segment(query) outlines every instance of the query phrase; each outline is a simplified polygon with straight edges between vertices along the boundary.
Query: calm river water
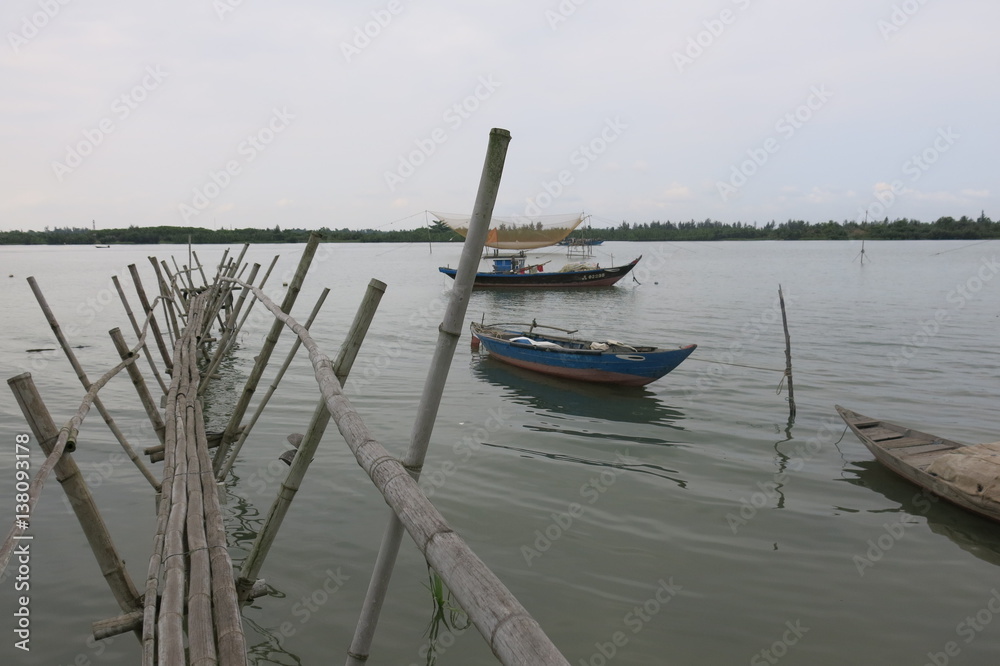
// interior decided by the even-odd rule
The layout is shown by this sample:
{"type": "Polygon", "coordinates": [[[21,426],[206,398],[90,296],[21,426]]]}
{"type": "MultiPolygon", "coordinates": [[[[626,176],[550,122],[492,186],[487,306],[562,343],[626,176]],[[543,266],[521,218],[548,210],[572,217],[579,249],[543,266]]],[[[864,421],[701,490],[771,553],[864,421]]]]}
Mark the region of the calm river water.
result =
{"type": "MultiPolygon", "coordinates": [[[[454,528],[524,604],[574,666],[673,664],[996,664],[1000,648],[1000,533],[996,525],[926,497],[879,466],[836,416],[834,404],[969,443],[999,440],[997,337],[1000,297],[996,242],[889,242],[860,244],[846,242],[728,242],[720,243],[605,243],[594,258],[605,265],[644,255],[634,280],[601,291],[473,294],[468,319],[541,322],[637,343],[699,344],[696,354],[665,378],[639,391],[585,386],[547,379],[489,361],[462,341],[454,359],[421,484],[454,528]],[[797,417],[790,425],[786,391],[777,392],[785,357],[777,293],[784,288],[791,334],[797,417]]],[[[342,664],[389,511],[331,426],[262,571],[274,592],[243,611],[253,664],[342,664]]],[[[313,331],[327,355],[334,357],[370,277],[389,286],[345,390],[381,443],[400,454],[406,447],[450,282],[436,267],[458,264],[460,245],[323,245],[294,313],[302,322],[323,286],[333,290],[313,331]]],[[[73,414],[84,391],[59,351],[26,352],[57,345],[24,279],[34,274],[93,381],[114,363],[108,330],[117,326],[134,339],[109,277],[129,283],[127,264],[138,264],[147,290],[155,284],[147,255],[188,263],[187,247],[0,247],[0,358],[6,378],[28,369],[58,424],[73,414]]],[[[89,623],[119,613],[56,480],[49,480],[30,526],[30,653],[15,649],[16,576],[0,582],[0,663],[55,665],[137,664],[139,651],[131,635],[94,644],[89,623]]],[[[277,489],[286,434],[303,431],[316,404],[315,381],[304,357],[297,359],[242,452],[226,485],[231,554],[242,561],[277,489]]],[[[134,581],[144,581],[155,523],[152,491],[92,410],[76,453],[134,581]]],[[[423,558],[406,538],[369,663],[424,666],[433,607],[423,558]]],[[[208,407],[211,429],[220,427],[267,330],[262,318],[252,320],[208,407]]],[[[23,419],[6,387],[0,405],[0,512],[7,525],[14,515],[14,447],[23,419]]],[[[495,663],[477,632],[438,625],[438,665],[495,663]]],[[[101,395],[137,448],[151,444],[134,391],[124,374],[101,395]]],[[[251,247],[248,259],[264,264],[281,255],[266,291],[274,293],[296,265],[302,246],[251,247]]],[[[285,333],[257,395],[262,395],[291,342],[285,333]]],[[[206,266],[220,261],[224,246],[195,246],[206,266]]],[[[554,251],[533,255],[557,269],[566,257],[554,251]]]]}

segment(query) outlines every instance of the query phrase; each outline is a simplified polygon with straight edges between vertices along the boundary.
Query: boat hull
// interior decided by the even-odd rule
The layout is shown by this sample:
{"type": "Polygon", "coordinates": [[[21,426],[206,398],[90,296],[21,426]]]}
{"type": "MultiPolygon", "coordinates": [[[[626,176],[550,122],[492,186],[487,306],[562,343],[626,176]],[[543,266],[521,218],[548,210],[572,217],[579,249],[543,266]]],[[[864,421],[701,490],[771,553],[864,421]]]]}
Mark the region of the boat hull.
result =
{"type": "Polygon", "coordinates": [[[837,405],[836,409],[851,430],[881,464],[901,477],[954,504],[986,518],[1000,522],[1000,511],[985,505],[981,500],[964,492],[953,484],[925,470],[938,458],[968,446],[961,443],[911,429],[904,426],[867,417],[837,405]]]}
{"type": "Polygon", "coordinates": [[[512,365],[548,375],[572,380],[626,386],[644,386],[663,377],[674,369],[694,351],[696,344],[674,349],[656,349],[652,351],[618,352],[572,351],[532,346],[495,338],[484,333],[482,329],[473,324],[473,334],[493,358],[512,365]]]}
{"type": "MultiPolygon", "coordinates": [[[[580,271],[523,273],[480,272],[475,275],[474,288],[584,288],[612,286],[631,272],[640,259],[637,259],[627,265],[607,268],[602,268],[580,271]]],[[[456,269],[440,267],[439,271],[454,279],[457,273],[456,269]]]]}

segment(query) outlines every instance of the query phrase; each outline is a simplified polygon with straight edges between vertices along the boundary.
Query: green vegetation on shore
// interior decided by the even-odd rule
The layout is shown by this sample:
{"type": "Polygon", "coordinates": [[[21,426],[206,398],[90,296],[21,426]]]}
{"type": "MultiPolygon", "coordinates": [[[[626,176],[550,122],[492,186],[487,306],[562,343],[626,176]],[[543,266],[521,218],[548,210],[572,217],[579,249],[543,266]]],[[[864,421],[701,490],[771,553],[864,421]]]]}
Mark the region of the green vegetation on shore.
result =
{"type": "MultiPolygon", "coordinates": [[[[815,240],[971,240],[1000,238],[1000,224],[981,214],[977,219],[944,217],[929,223],[906,219],[876,222],[832,221],[816,224],[792,220],[779,224],[772,221],[762,226],[739,223],[731,224],[712,221],[630,223],[622,222],[618,227],[577,229],[570,237],[615,241],[815,240]]],[[[193,244],[258,243],[304,243],[311,231],[303,229],[232,229],[214,230],[192,227],[129,227],[125,229],[94,230],[83,228],[58,228],[42,231],[0,231],[0,245],[37,245],[184,244],[190,240],[193,244]]],[[[318,230],[328,242],[435,242],[462,241],[461,237],[440,221],[428,227],[409,230],[359,230],[322,228],[318,230]]]]}

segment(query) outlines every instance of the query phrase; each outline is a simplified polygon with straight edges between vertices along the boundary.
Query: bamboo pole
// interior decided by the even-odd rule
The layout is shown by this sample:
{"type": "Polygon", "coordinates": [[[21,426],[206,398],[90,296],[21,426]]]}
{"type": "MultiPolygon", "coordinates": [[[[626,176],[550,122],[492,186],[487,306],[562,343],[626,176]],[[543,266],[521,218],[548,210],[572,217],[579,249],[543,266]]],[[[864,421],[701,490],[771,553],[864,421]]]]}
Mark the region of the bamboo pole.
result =
{"type": "MultiPolygon", "coordinates": [[[[59,324],[33,276],[29,276],[27,280],[41,308],[46,319],[85,390],[89,391],[93,386],[64,335],[59,324]]],[[[154,489],[159,489],[159,484],[130,444],[100,400],[95,394],[93,403],[107,425],[130,459],[137,468],[150,483],[154,489]]],[[[140,341],[144,343],[144,335],[140,341]]],[[[152,324],[152,317],[148,321],[152,324]]]]}
{"type": "MultiPolygon", "coordinates": [[[[213,465],[217,473],[230,450],[230,445],[235,441],[235,435],[268,362],[283,328],[282,323],[275,321],[259,352],[254,366],[224,432],[222,440],[216,452],[213,465]]],[[[307,242],[295,274],[285,295],[281,308],[283,312],[290,313],[298,295],[321,238],[319,234],[312,232],[307,242]]]]}
{"type": "Polygon", "coordinates": [[[147,257],[153,268],[155,273],[162,301],[165,319],[169,323],[168,330],[171,335],[171,343],[180,338],[180,329],[176,316],[174,299],[171,295],[170,288],[164,278],[156,257],[151,256],[147,257]]]}
{"type": "MultiPolygon", "coordinates": [[[[419,478],[454,352],[462,332],[465,315],[479,261],[486,239],[500,183],[510,134],[505,130],[492,129],[489,144],[474,208],[450,299],[439,332],[437,344],[411,433],[410,446],[403,463],[415,480],[419,478]]],[[[362,610],[346,662],[347,666],[359,666],[367,660],[403,534],[403,525],[395,515],[391,515],[383,537],[362,610]]]]}
{"type": "Polygon", "coordinates": [[[196,263],[199,271],[201,275],[203,281],[203,285],[207,287],[208,285],[208,280],[204,271],[203,265],[197,255],[196,251],[190,250],[191,255],[196,263]]]}
{"type": "Polygon", "coordinates": [[[406,468],[378,442],[344,394],[328,357],[324,355],[305,329],[255,287],[254,294],[281,321],[295,332],[309,352],[309,358],[327,408],[359,464],[374,483],[428,562],[441,577],[459,604],[467,613],[496,656],[506,665],[519,664],[570,666],[536,622],[511,593],[453,530],[421,490],[406,468]]]}
{"type": "Polygon", "coordinates": [[[788,383],[789,420],[794,421],[796,414],[796,408],[794,396],[790,339],[784,300],[782,290],[779,283],[779,300],[782,317],[784,331],[786,363],[785,375],[788,383]]]}
{"type": "MultiPolygon", "coordinates": [[[[63,453],[53,467],[57,479],[63,488],[97,561],[100,570],[122,611],[128,613],[139,610],[139,596],[122,559],[115,547],[109,531],[97,507],[92,494],[72,455],[63,453]]],[[[59,444],[61,433],[53,421],[29,373],[24,373],[7,380],[20,408],[37,442],[47,456],[51,456],[59,444]]],[[[67,437],[62,444],[65,448],[67,437]]]]}
{"type": "Polygon", "coordinates": [[[142,306],[144,315],[149,319],[151,329],[160,352],[165,364],[166,373],[169,375],[172,371],[172,360],[169,352],[165,344],[153,311],[142,285],[141,279],[135,264],[130,264],[128,268],[142,306]]]}
{"type": "MultiPolygon", "coordinates": [[[[118,292],[129,320],[132,325],[136,337],[140,337],[141,331],[139,326],[131,309],[124,291],[117,276],[112,276],[112,280],[118,292]]],[[[167,388],[157,368],[147,345],[143,345],[142,350],[153,373],[163,393],[166,394],[167,388]]]]}
{"type": "MultiPolygon", "coordinates": [[[[236,306],[227,318],[222,328],[222,333],[214,354],[203,376],[198,390],[200,395],[204,393],[211,378],[214,374],[225,355],[229,340],[235,335],[235,330],[232,325],[243,305],[249,292],[250,291],[243,289],[236,306]]],[[[252,284],[261,265],[254,263],[247,281],[252,284]]]]}
{"type": "MultiPolygon", "coordinates": [[[[295,338],[284,362],[255,410],[254,414],[244,428],[227,458],[223,463],[216,477],[219,482],[224,481],[249,434],[275,391],[288,368],[301,344],[301,340],[295,338]]],[[[304,327],[309,330],[325,300],[330,290],[325,288],[318,299],[304,327]]],[[[249,289],[244,289],[243,295],[249,293],[249,289]]]]}
{"type": "MultiPolygon", "coordinates": [[[[169,293],[172,293],[181,319],[186,322],[188,315],[188,300],[184,295],[183,285],[178,285],[178,281],[182,279],[181,273],[174,274],[170,270],[166,260],[160,260],[160,264],[166,277],[166,287],[169,293]]],[[[171,257],[176,268],[176,260],[171,256],[171,257]]]]}
{"type": "MultiPolygon", "coordinates": [[[[247,308],[234,330],[230,336],[227,342],[225,353],[229,353],[235,345],[238,334],[242,330],[244,325],[252,311],[256,303],[256,299],[251,299],[247,308]]],[[[279,255],[275,255],[272,261],[260,282],[259,288],[263,289],[279,258],[279,255]]]]}
{"type": "MultiPolygon", "coordinates": [[[[326,406],[325,400],[321,399],[292,461],[286,477],[258,534],[251,551],[243,563],[237,585],[241,603],[247,599],[282,522],[313,458],[331,415],[326,406]]],[[[341,387],[349,374],[385,290],[385,283],[372,279],[346,337],[332,371],[341,387]]],[[[301,339],[297,338],[296,343],[302,343],[301,339]]],[[[318,311],[319,302],[313,313],[318,311]]]]}
{"type": "MultiPolygon", "coordinates": [[[[135,388],[157,436],[161,443],[165,441],[164,436],[165,426],[155,403],[148,389],[140,371],[136,363],[130,363],[126,369],[135,388]]],[[[119,328],[114,328],[109,332],[116,350],[123,361],[132,357],[132,353],[129,349],[119,328]]]]}

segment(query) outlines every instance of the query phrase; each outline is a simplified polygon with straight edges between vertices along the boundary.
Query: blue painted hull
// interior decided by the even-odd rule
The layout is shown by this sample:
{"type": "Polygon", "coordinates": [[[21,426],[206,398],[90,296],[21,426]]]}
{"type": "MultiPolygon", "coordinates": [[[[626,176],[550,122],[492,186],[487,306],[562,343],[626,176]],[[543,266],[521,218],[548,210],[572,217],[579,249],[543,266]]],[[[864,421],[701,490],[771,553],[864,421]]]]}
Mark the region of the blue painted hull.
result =
{"type": "MultiPolygon", "coordinates": [[[[595,382],[631,386],[643,386],[659,379],[673,370],[693,352],[697,345],[690,345],[673,349],[663,349],[648,347],[637,347],[634,351],[623,349],[613,349],[609,351],[595,351],[585,348],[571,349],[564,346],[556,347],[540,347],[527,342],[517,342],[491,334],[490,329],[473,324],[473,334],[492,356],[509,364],[554,376],[581,381],[595,382]]],[[[567,338],[533,336],[539,339],[566,344],[572,342],[583,343],[567,338]]]]}

